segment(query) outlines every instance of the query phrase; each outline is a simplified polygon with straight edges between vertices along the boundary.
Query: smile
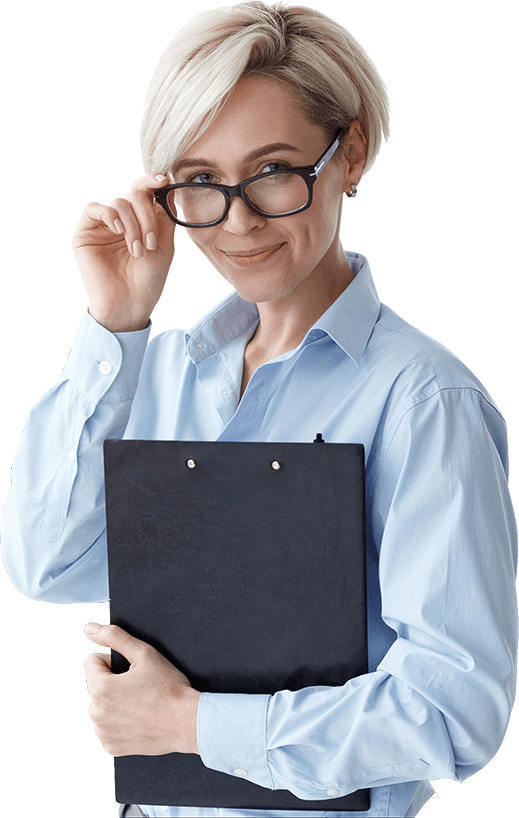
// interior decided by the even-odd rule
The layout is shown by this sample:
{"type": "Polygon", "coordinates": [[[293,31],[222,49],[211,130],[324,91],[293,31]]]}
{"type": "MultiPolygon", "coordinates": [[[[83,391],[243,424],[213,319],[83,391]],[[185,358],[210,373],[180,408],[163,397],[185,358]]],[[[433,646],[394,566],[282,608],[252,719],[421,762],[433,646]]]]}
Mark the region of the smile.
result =
{"type": "Polygon", "coordinates": [[[249,251],[237,251],[235,252],[223,251],[228,258],[234,263],[240,266],[249,266],[262,263],[269,260],[275,253],[283,247],[285,243],[279,245],[258,250],[254,249],[249,251]]]}

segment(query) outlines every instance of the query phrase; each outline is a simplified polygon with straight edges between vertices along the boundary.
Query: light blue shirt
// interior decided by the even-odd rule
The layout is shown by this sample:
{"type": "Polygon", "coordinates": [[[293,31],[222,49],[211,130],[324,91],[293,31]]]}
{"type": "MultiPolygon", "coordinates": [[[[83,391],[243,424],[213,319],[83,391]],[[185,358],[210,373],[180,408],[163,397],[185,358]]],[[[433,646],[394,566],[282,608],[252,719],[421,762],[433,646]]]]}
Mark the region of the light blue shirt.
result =
{"type": "MultiPolygon", "coordinates": [[[[266,788],[288,789],[301,799],[323,799],[323,812],[291,812],[290,816],[414,816],[433,791],[428,781],[445,777],[461,781],[483,767],[500,748],[515,693],[517,636],[515,581],[518,541],[507,484],[506,426],[485,388],[455,356],[379,303],[367,260],[355,253],[346,254],[356,278],[308,332],[299,347],[263,365],[254,374],[239,402],[243,351],[258,322],[257,307],[232,294],[187,332],[169,331],[148,342],[149,330],[113,335],[86,315],[59,383],[45,395],[31,413],[14,466],[2,537],[5,562],[15,583],[26,594],[37,599],[64,603],[107,600],[108,594],[103,488],[102,441],[106,438],[311,442],[319,431],[328,442],[357,442],[365,445],[368,525],[369,672],[340,687],[318,687],[269,695],[202,694],[198,716],[198,738],[202,761],[209,767],[250,780],[266,788]],[[329,812],[326,799],[371,787],[371,809],[366,812],[329,812]]],[[[282,811],[243,811],[143,806],[149,816],[288,815],[282,811]]]]}

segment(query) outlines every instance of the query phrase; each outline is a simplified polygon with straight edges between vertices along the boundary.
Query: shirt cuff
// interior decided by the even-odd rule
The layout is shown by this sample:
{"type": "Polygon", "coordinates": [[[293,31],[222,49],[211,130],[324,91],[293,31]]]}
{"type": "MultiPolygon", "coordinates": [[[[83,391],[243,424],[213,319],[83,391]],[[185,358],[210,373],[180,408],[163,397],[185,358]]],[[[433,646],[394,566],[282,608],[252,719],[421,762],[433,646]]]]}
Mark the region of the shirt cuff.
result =
{"type": "Polygon", "coordinates": [[[227,694],[203,692],[200,698],[197,723],[197,737],[199,751],[203,762],[206,767],[249,780],[258,785],[271,790],[274,788],[267,761],[266,738],[266,721],[268,704],[271,696],[267,694],[227,694]]]}
{"type": "Polygon", "coordinates": [[[125,333],[112,333],[97,322],[87,311],[81,324],[60,381],[68,380],[82,394],[87,397],[88,402],[132,400],[134,396],[151,328],[151,322],[145,330],[125,333]]]}

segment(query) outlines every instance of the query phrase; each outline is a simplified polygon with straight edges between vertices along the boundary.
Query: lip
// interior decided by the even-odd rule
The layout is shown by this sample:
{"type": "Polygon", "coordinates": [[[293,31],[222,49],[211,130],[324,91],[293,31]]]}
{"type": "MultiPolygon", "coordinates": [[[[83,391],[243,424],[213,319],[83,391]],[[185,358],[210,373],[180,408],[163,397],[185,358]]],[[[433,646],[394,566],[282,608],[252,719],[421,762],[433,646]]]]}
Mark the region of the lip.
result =
{"type": "Polygon", "coordinates": [[[265,248],[239,251],[223,251],[230,260],[240,266],[249,266],[262,263],[269,260],[275,253],[283,247],[285,243],[265,248]]]}

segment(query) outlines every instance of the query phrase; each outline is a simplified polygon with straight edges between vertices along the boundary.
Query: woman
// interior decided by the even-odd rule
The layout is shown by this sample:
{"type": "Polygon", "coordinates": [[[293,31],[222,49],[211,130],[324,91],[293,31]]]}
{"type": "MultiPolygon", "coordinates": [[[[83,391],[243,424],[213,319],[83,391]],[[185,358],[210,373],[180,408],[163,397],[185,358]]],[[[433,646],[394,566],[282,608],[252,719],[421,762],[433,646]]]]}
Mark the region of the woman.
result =
{"type": "MultiPolygon", "coordinates": [[[[74,248],[89,296],[89,308],[62,378],[32,415],[13,472],[13,486],[4,520],[4,554],[14,582],[32,598],[63,602],[105,600],[107,593],[101,444],[106,437],[310,441],[318,429],[329,442],[363,442],[367,468],[370,672],[340,688],[314,688],[249,699],[195,691],[176,669],[119,629],[91,629],[92,641],[123,651],[134,665],[122,692],[102,658],[92,656],[87,667],[93,719],[103,746],[114,755],[198,752],[207,766],[272,789],[288,789],[302,799],[327,801],[365,787],[371,788],[370,811],[346,815],[415,815],[433,791],[427,780],[444,777],[462,780],[482,767],[498,749],[510,714],[517,638],[514,601],[515,529],[506,482],[506,433],[502,418],[482,384],[453,356],[379,303],[366,258],[343,251],[338,234],[344,193],[352,199],[387,130],[387,102],[382,80],[358,44],[339,26],[315,11],[251,3],[205,14],[180,33],[163,55],[150,89],[143,127],[145,171],[125,200],[87,206],[74,237],[74,248]],[[183,229],[236,291],[188,333],[166,332],[147,345],[150,315],[161,294],[173,258],[175,231],[183,229]]],[[[209,809],[140,807],[145,815],[216,814],[209,809]]]]}

